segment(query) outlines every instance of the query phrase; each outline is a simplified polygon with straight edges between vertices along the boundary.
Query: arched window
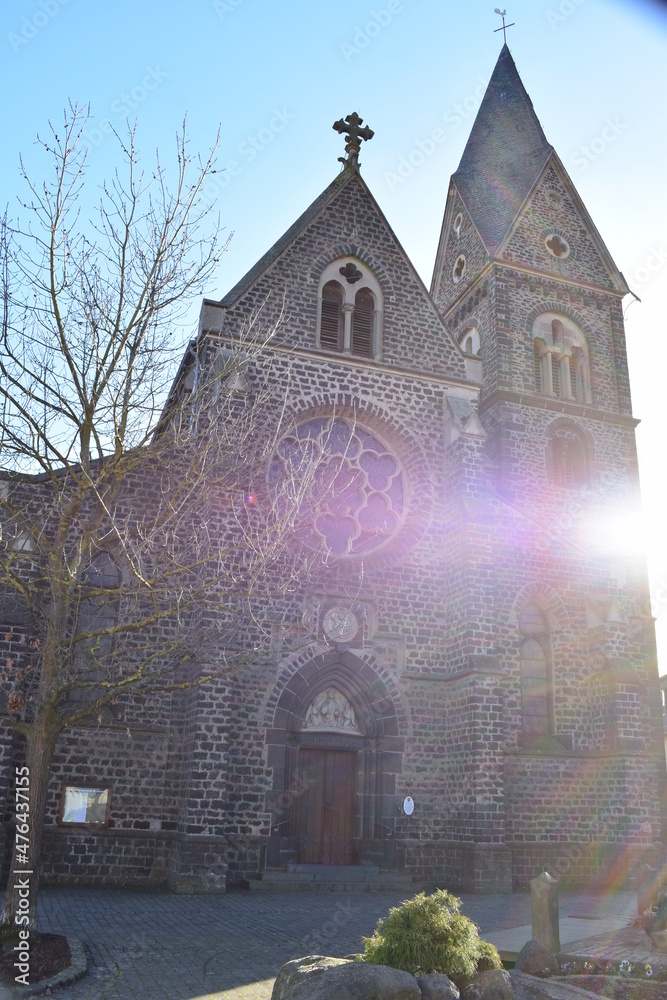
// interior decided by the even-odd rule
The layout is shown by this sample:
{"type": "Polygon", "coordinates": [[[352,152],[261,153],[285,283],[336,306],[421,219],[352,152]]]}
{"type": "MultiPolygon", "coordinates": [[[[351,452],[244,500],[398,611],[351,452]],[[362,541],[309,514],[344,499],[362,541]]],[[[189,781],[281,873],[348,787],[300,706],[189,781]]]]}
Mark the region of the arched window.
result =
{"type": "Polygon", "coordinates": [[[529,740],[550,735],[554,732],[551,646],[549,625],[544,615],[536,604],[525,606],[519,617],[519,630],[522,636],[520,649],[521,711],[522,737],[529,740]]]}
{"type": "Polygon", "coordinates": [[[540,393],[544,392],[544,380],[543,365],[544,343],[541,339],[535,338],[533,342],[534,352],[534,373],[536,390],[540,393]]]}
{"type": "Polygon", "coordinates": [[[81,598],[78,609],[76,633],[81,636],[77,651],[77,660],[89,666],[102,655],[109,652],[112,644],[109,636],[100,636],[100,632],[112,628],[116,622],[119,600],[120,572],[108,553],[102,552],[97,555],[86,571],[81,585],[81,598]]]}
{"type": "Polygon", "coordinates": [[[341,258],[328,265],[321,276],[319,297],[317,345],[320,349],[376,359],[381,356],[382,312],[381,308],[382,298],[380,286],[372,272],[356,258],[341,258]]]}
{"type": "Polygon", "coordinates": [[[367,288],[362,288],[356,293],[352,318],[351,349],[353,353],[368,357],[373,357],[373,320],[375,309],[375,305],[372,293],[367,288]]]}
{"type": "Polygon", "coordinates": [[[577,346],[573,347],[569,363],[570,385],[572,399],[585,403],[587,365],[586,361],[586,357],[582,349],[577,346]]]}
{"type": "MultiPolygon", "coordinates": [[[[114,649],[114,636],[112,631],[117,623],[120,599],[121,573],[107,552],[101,552],[91,562],[82,579],[73,638],[73,685],[68,694],[69,702],[93,704],[103,693],[103,688],[97,685],[110,673],[114,672],[112,661],[114,649]]],[[[110,709],[112,717],[117,717],[116,711],[110,709]]]]}
{"type": "Polygon", "coordinates": [[[554,346],[562,347],[564,340],[564,331],[562,322],[558,319],[554,319],[551,324],[552,330],[552,338],[554,346]]]}
{"type": "Polygon", "coordinates": [[[591,403],[590,373],[588,345],[582,332],[568,317],[545,313],[537,318],[533,326],[534,356],[534,380],[536,392],[581,403],[591,403]]]}
{"type": "Polygon", "coordinates": [[[461,349],[467,354],[476,355],[480,354],[480,339],[478,331],[475,326],[469,326],[463,333],[460,340],[461,349]]]}
{"type": "Polygon", "coordinates": [[[320,346],[327,349],[336,350],[342,350],[343,330],[343,291],[339,283],[335,281],[330,281],[323,287],[322,294],[320,331],[320,346]]]}

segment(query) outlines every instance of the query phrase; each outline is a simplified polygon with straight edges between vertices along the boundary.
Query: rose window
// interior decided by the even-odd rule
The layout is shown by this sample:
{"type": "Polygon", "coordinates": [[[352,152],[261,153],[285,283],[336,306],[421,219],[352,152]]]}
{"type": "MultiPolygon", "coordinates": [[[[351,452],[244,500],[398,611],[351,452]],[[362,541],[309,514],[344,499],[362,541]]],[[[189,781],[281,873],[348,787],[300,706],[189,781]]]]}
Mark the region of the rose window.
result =
{"type": "Polygon", "coordinates": [[[331,556],[362,555],[381,547],[399,529],[404,508],[404,483],[399,463],[379,440],[351,421],[323,417],[309,420],[299,425],[280,442],[269,469],[269,485],[280,512],[294,511],[293,519],[297,536],[311,547],[323,547],[331,556]]]}

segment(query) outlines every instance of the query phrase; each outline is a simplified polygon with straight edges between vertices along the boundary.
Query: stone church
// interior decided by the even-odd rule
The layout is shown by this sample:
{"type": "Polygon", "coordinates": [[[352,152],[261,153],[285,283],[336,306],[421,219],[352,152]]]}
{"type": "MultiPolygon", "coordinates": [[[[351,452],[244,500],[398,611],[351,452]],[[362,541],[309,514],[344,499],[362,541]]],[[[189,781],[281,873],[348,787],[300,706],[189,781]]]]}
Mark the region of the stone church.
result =
{"type": "MultiPolygon", "coordinates": [[[[480,892],[519,889],[544,868],[567,882],[628,880],[662,833],[661,797],[665,773],[660,696],[645,563],[604,549],[595,530],[638,501],[638,475],[622,313],[628,288],[539,121],[506,44],[500,54],[458,168],[451,178],[430,290],[424,286],[359,172],[360,147],[373,134],[355,114],[334,125],[348,140],[341,172],[225,298],[203,303],[197,346],[218,350],[240,337],[258,311],[278,331],[264,349],[276,374],[289,366],[291,383],[283,434],[267,479],[279,479],[294,456],[312,448],[344,474],[329,512],[315,517],[301,541],[322,553],[322,571],[304,584],[293,614],[300,641],[277,646],[273,656],[188,693],[170,715],[126,737],[125,727],[82,727],[59,741],[54,762],[43,868],[45,881],[166,886],[182,891],[222,891],[227,884],[268,885],[317,879],[382,885],[432,881],[443,887],[480,892]]],[[[237,378],[251,386],[252,364],[237,378]]]]}

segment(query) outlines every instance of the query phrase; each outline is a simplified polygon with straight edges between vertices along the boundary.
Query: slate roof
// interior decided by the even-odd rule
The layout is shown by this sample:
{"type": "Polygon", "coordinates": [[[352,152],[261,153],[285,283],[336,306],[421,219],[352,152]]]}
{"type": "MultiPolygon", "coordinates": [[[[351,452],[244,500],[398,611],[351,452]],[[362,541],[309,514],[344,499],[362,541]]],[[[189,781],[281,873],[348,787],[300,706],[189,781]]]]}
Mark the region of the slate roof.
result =
{"type": "Polygon", "coordinates": [[[452,178],[487,249],[493,254],[506,235],[517,213],[554,149],[546,139],[529,97],[522,83],[507,44],[502,49],[479,110],[457,171],[452,178]]]}

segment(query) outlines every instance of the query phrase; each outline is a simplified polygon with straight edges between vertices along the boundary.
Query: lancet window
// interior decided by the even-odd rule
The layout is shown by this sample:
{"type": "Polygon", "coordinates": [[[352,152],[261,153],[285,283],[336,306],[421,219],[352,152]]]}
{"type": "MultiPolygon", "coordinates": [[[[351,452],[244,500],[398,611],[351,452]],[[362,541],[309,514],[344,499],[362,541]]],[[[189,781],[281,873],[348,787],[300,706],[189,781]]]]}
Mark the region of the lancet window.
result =
{"type": "Polygon", "coordinates": [[[582,332],[569,318],[546,312],[536,320],[533,327],[534,376],[536,392],[580,403],[591,403],[590,369],[588,345],[582,332]]]}
{"type": "Polygon", "coordinates": [[[317,346],[322,349],[362,357],[377,359],[381,352],[382,315],[382,296],[379,284],[370,270],[362,263],[353,258],[341,258],[327,266],[320,281],[317,346]]]}
{"type": "Polygon", "coordinates": [[[537,604],[530,604],[524,607],[519,617],[519,630],[522,637],[520,649],[521,707],[522,738],[529,740],[551,735],[554,729],[553,694],[553,681],[550,628],[545,616],[537,604]]]}

